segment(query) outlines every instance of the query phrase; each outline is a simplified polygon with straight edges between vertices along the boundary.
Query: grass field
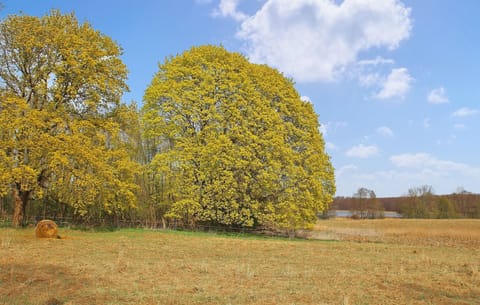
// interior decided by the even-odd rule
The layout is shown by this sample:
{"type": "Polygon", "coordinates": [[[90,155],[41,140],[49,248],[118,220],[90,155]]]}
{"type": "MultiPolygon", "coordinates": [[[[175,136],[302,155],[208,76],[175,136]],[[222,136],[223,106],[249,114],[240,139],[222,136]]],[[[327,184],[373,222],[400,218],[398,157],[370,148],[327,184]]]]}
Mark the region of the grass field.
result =
{"type": "Polygon", "coordinates": [[[69,230],[59,230],[65,239],[46,240],[34,238],[33,229],[0,229],[0,304],[16,305],[103,304],[369,304],[480,304],[480,221],[468,220],[375,220],[371,221],[329,220],[319,222],[313,232],[305,233],[311,240],[294,240],[245,236],[229,236],[220,234],[167,232],[142,230],[124,230],[113,232],[88,232],[69,230]]]}

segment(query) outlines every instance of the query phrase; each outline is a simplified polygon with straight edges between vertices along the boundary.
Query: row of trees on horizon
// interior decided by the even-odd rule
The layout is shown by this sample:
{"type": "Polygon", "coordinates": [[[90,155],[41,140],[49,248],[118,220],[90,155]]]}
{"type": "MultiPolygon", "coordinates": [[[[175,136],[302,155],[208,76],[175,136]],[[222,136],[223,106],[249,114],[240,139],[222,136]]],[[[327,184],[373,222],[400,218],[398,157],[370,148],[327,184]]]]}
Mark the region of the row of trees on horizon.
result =
{"type": "Polygon", "coordinates": [[[460,187],[456,192],[448,195],[435,195],[432,185],[424,185],[423,186],[415,187],[409,189],[406,195],[397,197],[378,198],[373,190],[362,187],[351,197],[335,197],[330,209],[331,211],[338,210],[347,210],[351,211],[354,218],[384,218],[384,211],[393,211],[398,213],[405,218],[480,218],[480,194],[471,193],[460,187]]]}

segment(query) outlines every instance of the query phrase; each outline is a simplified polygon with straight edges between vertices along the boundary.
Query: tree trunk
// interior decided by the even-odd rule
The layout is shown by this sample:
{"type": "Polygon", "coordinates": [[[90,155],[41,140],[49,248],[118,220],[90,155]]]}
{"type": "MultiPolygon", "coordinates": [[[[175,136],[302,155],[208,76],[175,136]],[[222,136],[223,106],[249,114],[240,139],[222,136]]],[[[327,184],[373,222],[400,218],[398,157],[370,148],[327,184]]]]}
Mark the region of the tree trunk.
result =
{"type": "Polygon", "coordinates": [[[24,219],[27,205],[30,198],[30,191],[21,191],[16,187],[14,187],[13,190],[14,208],[14,212],[12,222],[13,227],[18,227],[24,224],[24,219]]]}

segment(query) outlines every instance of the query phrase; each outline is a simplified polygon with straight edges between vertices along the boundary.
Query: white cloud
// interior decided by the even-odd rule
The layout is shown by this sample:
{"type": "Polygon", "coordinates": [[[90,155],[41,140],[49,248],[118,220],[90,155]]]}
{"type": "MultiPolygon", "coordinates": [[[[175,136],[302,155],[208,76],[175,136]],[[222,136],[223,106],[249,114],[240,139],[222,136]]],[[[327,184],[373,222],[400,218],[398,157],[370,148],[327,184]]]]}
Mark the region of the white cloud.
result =
{"type": "Polygon", "coordinates": [[[395,166],[403,168],[424,169],[428,169],[433,172],[439,172],[445,175],[452,171],[460,172],[466,175],[477,175],[480,171],[480,169],[473,168],[463,163],[459,163],[450,161],[442,160],[436,158],[427,153],[422,153],[410,154],[405,154],[390,156],[390,160],[395,166]]]}
{"type": "Polygon", "coordinates": [[[389,99],[395,97],[399,97],[403,98],[405,94],[409,91],[412,81],[414,81],[413,77],[411,77],[406,68],[401,68],[386,70],[384,65],[390,65],[396,63],[391,59],[387,59],[380,57],[376,57],[375,59],[363,60],[357,62],[348,73],[352,78],[357,80],[360,86],[365,87],[375,87],[377,92],[372,94],[371,97],[379,99],[389,99]]]}
{"type": "Polygon", "coordinates": [[[418,168],[421,167],[432,158],[429,154],[425,153],[419,153],[415,154],[407,154],[395,155],[390,157],[390,160],[395,166],[400,167],[418,168]]]}
{"type": "Polygon", "coordinates": [[[397,69],[393,69],[386,79],[382,84],[382,88],[374,97],[378,99],[390,99],[396,97],[404,98],[404,96],[409,92],[411,83],[414,79],[411,77],[406,68],[399,68],[397,69]]]}
{"type": "Polygon", "coordinates": [[[362,87],[380,87],[385,82],[386,78],[383,71],[385,70],[384,66],[393,64],[396,62],[391,59],[386,59],[382,57],[377,56],[376,58],[372,59],[361,60],[356,63],[349,72],[349,74],[352,78],[357,80],[362,87]]]}
{"type": "MultiPolygon", "coordinates": [[[[336,79],[347,67],[355,62],[359,53],[374,48],[396,49],[402,41],[410,36],[412,25],[410,17],[410,9],[398,0],[384,0],[380,1],[360,0],[346,0],[340,3],[329,0],[267,0],[260,10],[252,16],[245,18],[244,14],[237,11],[236,7],[237,1],[232,0],[228,1],[222,0],[217,11],[219,15],[228,16],[242,22],[237,37],[246,42],[246,50],[250,59],[254,62],[267,64],[275,67],[298,81],[331,81],[336,79]]],[[[363,64],[372,64],[390,60],[378,59],[363,64]]]]}
{"type": "Polygon", "coordinates": [[[338,148],[335,144],[330,142],[326,142],[325,145],[326,149],[334,151],[332,150],[338,150],[338,148]]]}
{"type": "Polygon", "coordinates": [[[376,58],[372,59],[365,60],[361,60],[357,62],[357,65],[364,66],[374,66],[388,64],[393,64],[396,62],[392,59],[386,59],[382,57],[378,56],[376,58]]]}
{"type": "Polygon", "coordinates": [[[382,76],[378,73],[362,73],[358,75],[358,80],[359,84],[363,87],[369,87],[377,85],[382,83],[383,81],[382,76]]]}
{"type": "Polygon", "coordinates": [[[393,131],[388,127],[384,126],[380,126],[382,127],[377,128],[376,132],[381,135],[385,137],[393,137],[394,135],[393,131]]]}
{"type": "Polygon", "coordinates": [[[325,137],[327,136],[327,131],[328,133],[327,126],[325,125],[320,123],[320,125],[319,130],[321,134],[325,137]]]}
{"type": "Polygon", "coordinates": [[[474,190],[478,189],[478,182],[480,178],[480,168],[466,164],[451,161],[441,160],[427,153],[417,153],[415,154],[402,154],[391,156],[390,161],[396,168],[374,171],[370,171],[359,168],[352,164],[343,166],[336,171],[336,179],[337,189],[341,192],[337,195],[349,196],[355,192],[359,187],[366,187],[375,191],[378,196],[397,196],[406,194],[409,188],[424,185],[432,185],[436,192],[440,194],[448,194],[455,191],[456,186],[460,185],[464,187],[468,190],[474,190]]]}
{"type": "Polygon", "coordinates": [[[312,102],[309,96],[301,96],[301,100],[304,101],[311,103],[312,103],[312,102]]]}
{"type": "Polygon", "coordinates": [[[358,169],[359,168],[355,165],[353,164],[349,164],[344,166],[335,171],[337,177],[338,176],[342,176],[342,175],[357,171],[358,169]]]}
{"type": "Polygon", "coordinates": [[[346,156],[350,157],[365,158],[371,157],[377,155],[379,151],[377,146],[376,145],[366,146],[362,144],[361,144],[354,146],[351,148],[346,152],[346,156]]]}
{"type": "Polygon", "coordinates": [[[453,127],[455,130],[463,130],[467,129],[467,126],[464,124],[454,124],[453,127]]]}
{"type": "Polygon", "coordinates": [[[449,100],[446,94],[446,91],[443,86],[438,88],[434,89],[428,94],[427,98],[428,102],[432,104],[436,104],[449,103],[449,100]]]}
{"type": "Polygon", "coordinates": [[[320,130],[325,137],[330,131],[332,132],[336,132],[339,129],[344,128],[348,126],[348,123],[344,121],[335,121],[337,122],[333,122],[321,123],[320,128],[320,130]]]}
{"type": "Polygon", "coordinates": [[[376,171],[364,171],[360,169],[342,172],[342,175],[338,175],[338,170],[336,177],[337,190],[343,190],[340,195],[344,195],[348,196],[352,194],[360,187],[366,187],[375,191],[378,196],[398,196],[406,194],[409,188],[424,185],[432,185],[435,191],[439,194],[448,194],[454,191],[456,186],[460,185],[464,186],[467,190],[475,190],[479,187],[476,183],[480,177],[480,169],[470,171],[467,175],[461,172],[455,171],[445,172],[429,169],[431,168],[415,169],[404,168],[400,169],[396,169],[376,171]]]}
{"type": "Polygon", "coordinates": [[[480,111],[476,109],[472,109],[467,107],[463,107],[452,113],[452,116],[457,117],[464,117],[477,115],[479,112],[480,111]]]}
{"type": "Polygon", "coordinates": [[[247,19],[249,17],[244,13],[242,12],[237,10],[237,7],[240,0],[221,0],[218,7],[213,11],[212,15],[215,17],[219,16],[224,17],[230,17],[237,21],[243,21],[247,19]]]}

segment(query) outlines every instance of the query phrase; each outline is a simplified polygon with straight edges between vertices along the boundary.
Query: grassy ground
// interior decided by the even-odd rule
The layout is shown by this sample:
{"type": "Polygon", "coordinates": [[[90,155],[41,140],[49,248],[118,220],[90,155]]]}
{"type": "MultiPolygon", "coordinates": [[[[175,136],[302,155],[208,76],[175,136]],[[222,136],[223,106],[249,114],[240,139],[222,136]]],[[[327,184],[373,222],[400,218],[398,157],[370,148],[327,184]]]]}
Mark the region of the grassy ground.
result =
{"type": "Polygon", "coordinates": [[[373,221],[330,220],[320,222],[310,237],[318,240],[291,240],[268,238],[239,237],[202,233],[190,234],[186,233],[125,230],[114,232],[90,232],[59,230],[65,239],[35,239],[33,229],[0,229],[0,304],[16,305],[103,304],[388,304],[480,304],[480,221],[453,220],[443,221],[380,220],[373,221]]]}

